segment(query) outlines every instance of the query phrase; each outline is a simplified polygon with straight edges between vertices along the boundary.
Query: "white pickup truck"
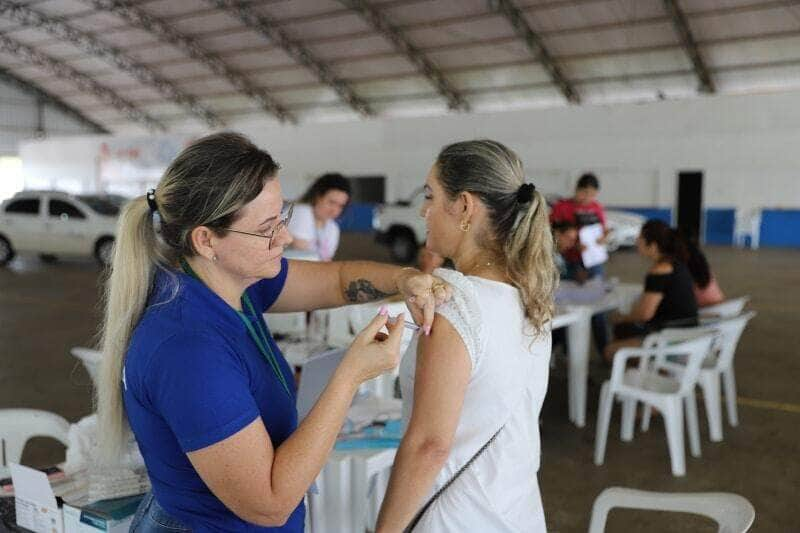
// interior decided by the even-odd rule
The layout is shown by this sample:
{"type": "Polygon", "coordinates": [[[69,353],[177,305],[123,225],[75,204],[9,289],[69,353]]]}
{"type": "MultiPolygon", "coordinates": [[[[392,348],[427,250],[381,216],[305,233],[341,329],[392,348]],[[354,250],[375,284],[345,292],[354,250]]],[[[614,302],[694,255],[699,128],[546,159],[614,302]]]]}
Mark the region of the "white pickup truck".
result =
{"type": "MultiPolygon", "coordinates": [[[[425,240],[425,220],[419,215],[423,199],[423,190],[419,187],[408,199],[378,207],[373,225],[377,232],[377,242],[387,245],[394,260],[403,263],[410,263],[416,260],[418,248],[425,240]]],[[[619,248],[634,246],[642,226],[646,220],[638,214],[617,210],[606,210],[607,225],[611,231],[606,244],[609,251],[614,251],[619,248]]],[[[548,198],[548,203],[552,204],[557,198],[548,198]]]]}

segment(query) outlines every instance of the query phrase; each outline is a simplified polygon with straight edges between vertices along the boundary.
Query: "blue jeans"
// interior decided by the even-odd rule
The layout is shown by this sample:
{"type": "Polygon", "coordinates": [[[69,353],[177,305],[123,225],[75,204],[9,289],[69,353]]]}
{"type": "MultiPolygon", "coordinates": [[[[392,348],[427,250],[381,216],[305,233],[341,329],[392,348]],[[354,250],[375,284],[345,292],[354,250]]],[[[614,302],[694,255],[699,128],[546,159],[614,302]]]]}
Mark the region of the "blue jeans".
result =
{"type": "Polygon", "coordinates": [[[172,533],[188,532],[192,531],[167,513],[158,503],[150,491],[145,496],[139,506],[135,515],[129,531],[131,533],[172,533]]]}

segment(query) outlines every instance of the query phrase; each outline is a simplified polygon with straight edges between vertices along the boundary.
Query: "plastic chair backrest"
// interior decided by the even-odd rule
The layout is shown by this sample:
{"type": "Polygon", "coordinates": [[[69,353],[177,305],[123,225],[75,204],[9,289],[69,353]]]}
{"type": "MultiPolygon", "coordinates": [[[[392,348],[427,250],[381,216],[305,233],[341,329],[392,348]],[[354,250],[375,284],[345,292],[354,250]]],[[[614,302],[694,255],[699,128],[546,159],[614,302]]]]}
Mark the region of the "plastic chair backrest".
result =
{"type": "Polygon", "coordinates": [[[715,305],[704,307],[699,310],[701,315],[714,315],[725,318],[734,317],[740,315],[745,305],[749,302],[750,298],[749,295],[737,298],[728,300],[715,305]]]}
{"type": "Polygon", "coordinates": [[[616,487],[612,487],[604,490],[595,500],[592,511],[589,533],[602,533],[605,529],[608,512],[613,508],[622,508],[679,512],[690,513],[705,516],[717,521],[719,533],[745,533],[753,523],[755,516],[755,509],[747,499],[739,495],[730,493],[666,493],[645,491],[616,487]]]}
{"type": "Polygon", "coordinates": [[[10,408],[8,409],[0,409],[0,459],[2,463],[1,467],[5,467],[11,462],[19,463],[25,445],[30,438],[37,437],[49,437],[59,441],[66,446],[68,443],[69,421],[54,413],[42,410],[21,408],[10,408]]]}
{"type": "Polygon", "coordinates": [[[102,354],[100,351],[83,347],[74,347],[69,351],[72,355],[80,360],[90,376],[95,387],[97,387],[100,364],[102,360],[102,354]]]}
{"type": "Polygon", "coordinates": [[[754,317],[756,313],[751,311],[735,317],[723,319],[708,326],[715,329],[719,332],[720,337],[719,350],[715,367],[719,370],[726,370],[731,366],[739,340],[748,322],[754,317]]]}
{"type": "MultiPolygon", "coordinates": [[[[676,338],[673,334],[675,330],[667,330],[649,335],[645,340],[645,345],[651,347],[656,353],[657,359],[663,359],[665,355],[674,356],[686,356],[685,370],[680,377],[680,386],[678,394],[683,395],[693,391],[698,379],[703,362],[717,342],[718,335],[704,328],[690,328],[689,332],[694,333],[691,338],[680,337],[676,338]]],[[[678,331],[688,331],[684,329],[678,331]]]]}
{"type": "Polygon", "coordinates": [[[716,356],[714,360],[714,366],[718,371],[727,370],[732,363],[739,340],[747,323],[757,314],[751,311],[732,318],[726,318],[706,323],[702,326],[694,328],[674,328],[662,330],[660,334],[662,339],[667,338],[671,339],[684,338],[707,332],[714,333],[717,337],[714,344],[713,352],[716,356]]]}

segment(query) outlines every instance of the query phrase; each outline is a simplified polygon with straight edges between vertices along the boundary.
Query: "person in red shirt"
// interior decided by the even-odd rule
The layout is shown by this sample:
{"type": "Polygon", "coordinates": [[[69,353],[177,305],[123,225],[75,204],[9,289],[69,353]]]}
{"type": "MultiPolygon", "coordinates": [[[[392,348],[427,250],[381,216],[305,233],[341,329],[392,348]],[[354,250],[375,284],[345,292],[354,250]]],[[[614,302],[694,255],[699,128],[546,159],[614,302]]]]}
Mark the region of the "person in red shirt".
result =
{"type": "MultiPolygon", "coordinates": [[[[602,224],[606,234],[597,242],[602,244],[608,232],[604,208],[597,200],[599,189],[599,181],[593,173],[585,173],[577,181],[574,197],[558,201],[553,207],[550,215],[551,223],[555,228],[565,224],[579,228],[598,223],[602,224]]],[[[573,248],[560,252],[565,262],[565,274],[561,279],[568,279],[582,283],[590,277],[604,277],[604,265],[600,264],[587,269],[582,263],[581,252],[583,244],[576,240],[576,244],[573,248]]],[[[609,332],[605,313],[592,316],[592,329],[597,351],[602,355],[608,342],[609,332]]]]}
{"type": "MultiPolygon", "coordinates": [[[[554,204],[550,217],[552,223],[568,223],[580,228],[589,225],[600,223],[606,232],[608,231],[604,209],[601,203],[596,200],[599,190],[599,181],[593,173],[585,173],[578,179],[574,197],[560,200],[554,204]]],[[[580,243],[573,249],[566,251],[563,255],[571,270],[578,270],[583,267],[581,261],[581,252],[580,243]]],[[[603,275],[602,264],[589,270],[590,276],[603,275]]]]}

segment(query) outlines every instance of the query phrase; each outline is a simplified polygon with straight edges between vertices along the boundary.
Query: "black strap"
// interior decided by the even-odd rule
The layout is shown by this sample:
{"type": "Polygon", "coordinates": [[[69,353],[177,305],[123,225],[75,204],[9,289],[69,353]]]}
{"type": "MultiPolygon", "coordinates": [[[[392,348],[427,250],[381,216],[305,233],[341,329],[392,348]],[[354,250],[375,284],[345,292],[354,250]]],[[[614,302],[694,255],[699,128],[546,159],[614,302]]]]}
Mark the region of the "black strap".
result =
{"type": "Polygon", "coordinates": [[[404,529],[404,533],[411,533],[429,508],[450,485],[479,457],[495,439],[503,428],[505,426],[501,426],[489,440],[472,456],[461,469],[457,471],[455,475],[436,492],[417,513],[406,528],[404,529]]]}

